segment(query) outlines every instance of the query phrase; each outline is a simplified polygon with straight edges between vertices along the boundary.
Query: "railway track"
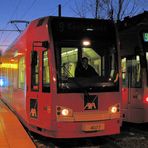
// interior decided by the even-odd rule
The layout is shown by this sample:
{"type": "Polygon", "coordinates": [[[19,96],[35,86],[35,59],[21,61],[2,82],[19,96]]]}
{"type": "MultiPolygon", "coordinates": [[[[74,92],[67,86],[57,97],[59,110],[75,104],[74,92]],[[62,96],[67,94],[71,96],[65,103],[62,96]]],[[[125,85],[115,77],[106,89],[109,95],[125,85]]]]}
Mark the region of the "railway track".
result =
{"type": "Polygon", "coordinates": [[[33,133],[32,138],[33,136],[34,143],[36,144],[37,148],[89,148],[87,147],[92,148],[120,148],[120,146],[116,142],[113,137],[112,139],[110,136],[99,137],[89,138],[72,139],[55,139],[43,137],[39,135],[33,133]]]}
{"type": "Polygon", "coordinates": [[[38,148],[132,148],[130,147],[137,148],[147,148],[148,146],[148,128],[145,124],[145,128],[141,123],[140,125],[130,124],[131,125],[126,125],[121,129],[121,133],[117,135],[106,136],[100,137],[89,138],[71,139],[55,139],[43,137],[37,134],[33,133],[31,133],[31,136],[33,140],[37,147],[38,148]]]}

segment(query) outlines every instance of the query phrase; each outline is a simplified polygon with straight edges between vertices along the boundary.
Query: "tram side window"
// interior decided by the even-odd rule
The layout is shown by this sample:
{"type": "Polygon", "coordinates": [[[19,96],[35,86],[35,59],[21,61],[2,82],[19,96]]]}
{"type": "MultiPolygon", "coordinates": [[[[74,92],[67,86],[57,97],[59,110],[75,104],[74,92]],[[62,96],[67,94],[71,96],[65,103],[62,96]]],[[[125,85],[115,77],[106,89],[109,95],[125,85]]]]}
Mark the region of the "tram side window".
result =
{"type": "Polygon", "coordinates": [[[18,64],[19,66],[19,81],[17,82],[19,82],[18,86],[20,87],[18,88],[24,89],[25,85],[25,57],[21,57],[18,64]]]}
{"type": "Polygon", "coordinates": [[[64,47],[66,48],[62,48],[61,51],[61,75],[62,79],[71,78],[73,78],[75,75],[75,70],[77,62],[78,56],[78,49],[76,48],[68,47],[64,47]]]}
{"type": "Polygon", "coordinates": [[[127,78],[126,73],[127,75],[126,70],[127,72],[126,67],[126,58],[124,58],[121,60],[121,64],[122,74],[122,83],[123,87],[126,87],[128,82],[127,83],[127,78]]]}
{"type": "Polygon", "coordinates": [[[142,81],[141,83],[141,69],[140,60],[140,56],[136,56],[131,58],[130,59],[124,58],[123,58],[121,62],[122,62],[122,83],[124,87],[127,87],[128,85],[133,88],[136,88],[141,87],[142,83],[141,85],[142,81]]]}
{"type": "Polygon", "coordinates": [[[146,52],[146,56],[147,66],[147,86],[148,84],[148,52],[146,52]]]}
{"type": "Polygon", "coordinates": [[[33,50],[31,57],[31,62],[32,60],[31,67],[31,89],[35,91],[38,91],[39,89],[39,57],[38,52],[34,51],[33,50]]]}
{"type": "Polygon", "coordinates": [[[131,84],[132,86],[130,87],[134,87],[132,88],[136,87],[134,88],[141,87],[141,69],[140,60],[140,56],[136,56],[135,59],[132,60],[132,71],[131,80],[131,84]]]}
{"type": "Polygon", "coordinates": [[[49,65],[48,58],[48,54],[47,50],[43,52],[43,84],[42,89],[43,87],[42,91],[45,92],[50,92],[50,78],[49,65]]]}

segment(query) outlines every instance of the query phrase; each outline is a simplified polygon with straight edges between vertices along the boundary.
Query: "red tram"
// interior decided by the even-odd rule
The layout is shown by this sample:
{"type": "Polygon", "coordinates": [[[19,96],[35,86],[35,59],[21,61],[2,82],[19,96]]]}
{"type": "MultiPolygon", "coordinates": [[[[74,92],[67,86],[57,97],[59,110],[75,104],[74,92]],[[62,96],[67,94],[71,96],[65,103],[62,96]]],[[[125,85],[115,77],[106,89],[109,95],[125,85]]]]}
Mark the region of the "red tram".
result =
{"type": "Polygon", "coordinates": [[[3,62],[1,65],[1,97],[18,116],[24,125],[30,130],[48,137],[61,138],[89,137],[115,134],[120,132],[120,107],[121,97],[119,73],[119,62],[118,58],[119,52],[115,26],[113,22],[105,20],[85,19],[79,18],[57,17],[44,17],[31,22],[26,29],[14,43],[10,47],[2,57],[8,59],[7,63],[3,62]],[[78,63],[80,65],[82,57],[87,57],[90,65],[95,69],[97,76],[85,77],[75,77],[75,70],[78,63]]]}
{"type": "Polygon", "coordinates": [[[148,12],[144,12],[144,13],[131,18],[126,18],[121,24],[120,28],[121,50],[122,80],[122,86],[123,84],[122,93],[123,117],[123,121],[125,121],[135,123],[141,123],[148,122],[148,12]]]}

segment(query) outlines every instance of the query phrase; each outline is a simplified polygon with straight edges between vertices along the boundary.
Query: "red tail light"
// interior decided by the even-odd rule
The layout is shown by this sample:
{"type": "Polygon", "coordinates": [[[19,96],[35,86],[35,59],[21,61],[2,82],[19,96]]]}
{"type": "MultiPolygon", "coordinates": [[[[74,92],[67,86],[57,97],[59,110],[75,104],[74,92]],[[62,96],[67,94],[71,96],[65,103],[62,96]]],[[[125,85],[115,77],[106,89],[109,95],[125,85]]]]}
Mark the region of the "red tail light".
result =
{"type": "Polygon", "coordinates": [[[145,97],[145,102],[148,103],[148,97],[145,97]]]}

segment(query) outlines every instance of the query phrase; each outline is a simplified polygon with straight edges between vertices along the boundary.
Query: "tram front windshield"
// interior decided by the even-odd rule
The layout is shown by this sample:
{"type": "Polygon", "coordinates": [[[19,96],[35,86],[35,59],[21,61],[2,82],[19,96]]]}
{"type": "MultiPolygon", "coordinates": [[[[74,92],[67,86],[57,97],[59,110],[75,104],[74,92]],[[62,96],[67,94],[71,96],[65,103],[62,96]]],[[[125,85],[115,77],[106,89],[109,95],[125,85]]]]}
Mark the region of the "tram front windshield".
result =
{"type": "Polygon", "coordinates": [[[67,42],[64,43],[58,47],[57,58],[58,81],[58,90],[61,92],[81,92],[86,91],[93,92],[110,91],[114,91],[118,89],[118,65],[117,50],[115,46],[116,45],[104,43],[103,45],[102,43],[98,44],[98,42],[88,43],[84,41],[87,44],[91,44],[91,46],[80,45],[76,46],[68,46],[71,45],[67,42]],[[88,59],[88,63],[89,67],[91,70],[88,71],[82,66],[83,62],[82,60],[84,57],[88,59]],[[92,75],[91,73],[90,71],[93,71],[92,75]],[[79,72],[76,71],[78,70],[79,72]]]}

